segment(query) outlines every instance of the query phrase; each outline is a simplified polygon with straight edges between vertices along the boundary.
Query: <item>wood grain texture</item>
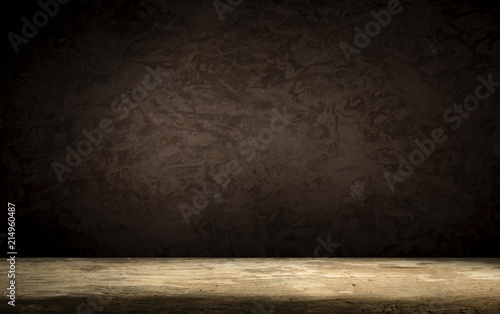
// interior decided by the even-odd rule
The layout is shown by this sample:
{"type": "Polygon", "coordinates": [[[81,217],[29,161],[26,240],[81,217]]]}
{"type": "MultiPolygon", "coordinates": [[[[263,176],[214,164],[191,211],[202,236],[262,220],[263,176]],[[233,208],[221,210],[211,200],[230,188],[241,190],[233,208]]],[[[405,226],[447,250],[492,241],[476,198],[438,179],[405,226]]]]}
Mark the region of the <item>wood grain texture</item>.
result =
{"type": "Polygon", "coordinates": [[[500,259],[396,259],[390,258],[270,259],[240,259],[116,258],[19,258],[17,262],[17,304],[13,312],[3,301],[0,305],[1,313],[224,313],[496,313],[500,311],[500,259]]]}

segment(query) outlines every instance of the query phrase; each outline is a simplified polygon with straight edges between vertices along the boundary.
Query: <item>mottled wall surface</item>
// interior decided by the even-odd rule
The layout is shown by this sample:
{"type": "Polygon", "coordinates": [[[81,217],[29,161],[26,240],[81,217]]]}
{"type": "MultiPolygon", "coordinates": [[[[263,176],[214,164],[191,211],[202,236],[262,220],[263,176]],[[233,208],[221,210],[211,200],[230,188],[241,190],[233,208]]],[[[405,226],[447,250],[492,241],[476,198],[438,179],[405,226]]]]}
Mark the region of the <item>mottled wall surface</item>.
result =
{"type": "MultiPolygon", "coordinates": [[[[62,5],[32,39],[13,46],[5,34],[1,86],[1,162],[2,202],[16,203],[18,251],[21,256],[400,256],[496,256],[500,235],[499,189],[500,145],[498,94],[500,87],[500,10],[485,3],[444,1],[213,1],[74,1],[62,5]]],[[[22,36],[22,15],[31,18],[39,8],[11,11],[15,21],[4,30],[22,36]]]]}

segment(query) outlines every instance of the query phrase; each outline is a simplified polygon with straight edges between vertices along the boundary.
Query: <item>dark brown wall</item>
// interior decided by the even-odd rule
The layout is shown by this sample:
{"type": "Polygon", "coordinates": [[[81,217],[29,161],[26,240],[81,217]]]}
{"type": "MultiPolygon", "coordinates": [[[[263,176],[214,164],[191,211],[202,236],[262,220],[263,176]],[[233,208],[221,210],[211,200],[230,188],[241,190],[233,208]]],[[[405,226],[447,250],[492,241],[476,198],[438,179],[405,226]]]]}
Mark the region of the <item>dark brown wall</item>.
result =
{"type": "Polygon", "coordinates": [[[30,18],[41,8],[36,5],[6,11],[10,21],[4,27],[0,124],[2,140],[1,163],[2,201],[16,203],[17,248],[20,256],[484,256],[497,256],[500,217],[498,177],[500,162],[498,93],[500,45],[498,9],[479,2],[405,1],[390,7],[387,1],[237,1],[220,17],[211,1],[72,1],[59,7],[59,12],[15,53],[6,35],[10,32],[22,35],[22,15],[30,18]],[[377,32],[373,11],[393,12],[385,25],[364,44],[356,28],[377,32]],[[126,103],[121,97],[146,91],[143,98],[126,103]],[[85,148],[85,129],[94,137],[85,148]],[[342,50],[352,49],[349,58],[342,50]]]}

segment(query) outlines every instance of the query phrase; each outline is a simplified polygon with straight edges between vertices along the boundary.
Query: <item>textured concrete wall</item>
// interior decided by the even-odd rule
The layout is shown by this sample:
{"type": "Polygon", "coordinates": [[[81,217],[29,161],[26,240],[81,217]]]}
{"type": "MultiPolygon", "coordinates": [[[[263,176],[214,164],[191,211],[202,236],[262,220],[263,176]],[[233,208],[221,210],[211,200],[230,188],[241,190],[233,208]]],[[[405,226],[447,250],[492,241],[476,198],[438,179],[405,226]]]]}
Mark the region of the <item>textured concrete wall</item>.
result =
{"type": "MultiPolygon", "coordinates": [[[[499,164],[498,93],[500,74],[499,10],[484,4],[446,1],[214,1],[155,1],[69,1],[30,39],[14,45],[4,37],[1,124],[2,146],[1,160],[2,200],[15,203],[20,254],[35,256],[346,256],[494,256],[499,239],[499,164]]],[[[23,14],[30,20],[40,7],[18,11],[7,31],[23,36],[23,14]]]]}

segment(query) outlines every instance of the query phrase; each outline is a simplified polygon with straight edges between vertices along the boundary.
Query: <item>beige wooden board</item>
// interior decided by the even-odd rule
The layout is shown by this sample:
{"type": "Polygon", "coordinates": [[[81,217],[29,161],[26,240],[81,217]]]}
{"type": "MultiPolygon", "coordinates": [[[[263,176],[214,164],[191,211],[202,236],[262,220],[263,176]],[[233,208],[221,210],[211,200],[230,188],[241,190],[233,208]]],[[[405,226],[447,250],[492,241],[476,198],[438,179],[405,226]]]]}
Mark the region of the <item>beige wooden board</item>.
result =
{"type": "MultiPolygon", "coordinates": [[[[271,259],[251,258],[246,259],[170,258],[18,258],[16,265],[16,308],[9,307],[5,298],[0,307],[0,313],[129,313],[377,313],[500,313],[500,259],[345,258],[291,259],[275,258],[271,259]]],[[[6,262],[1,264],[2,272],[7,272],[6,262]]]]}

